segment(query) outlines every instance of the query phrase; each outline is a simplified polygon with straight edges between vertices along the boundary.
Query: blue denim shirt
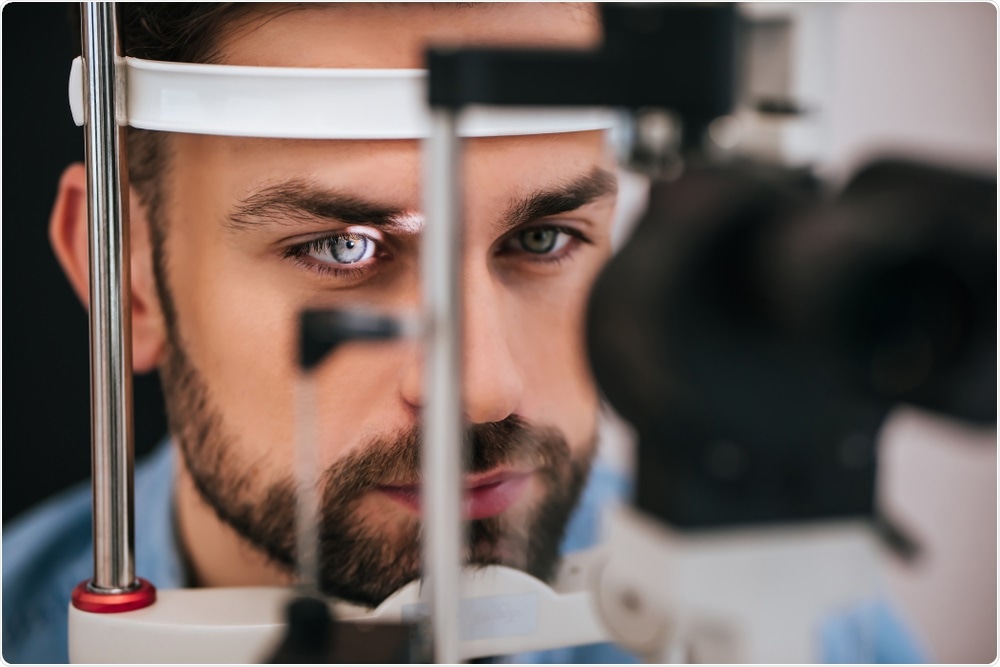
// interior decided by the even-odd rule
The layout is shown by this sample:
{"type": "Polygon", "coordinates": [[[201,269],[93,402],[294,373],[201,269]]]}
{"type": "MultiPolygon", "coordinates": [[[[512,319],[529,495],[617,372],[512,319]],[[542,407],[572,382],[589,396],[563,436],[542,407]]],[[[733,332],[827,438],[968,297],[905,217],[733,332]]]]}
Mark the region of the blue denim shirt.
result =
{"type": "MultiPolygon", "coordinates": [[[[4,660],[15,663],[64,663],[68,661],[68,607],[72,588],[92,575],[91,497],[89,483],[63,492],[14,522],[3,532],[3,612],[2,651],[4,660]]],[[[185,586],[184,571],[173,528],[173,503],[174,448],[165,443],[135,469],[135,559],[138,575],[150,580],[159,590],[185,586]]],[[[868,662],[860,653],[861,638],[874,619],[876,634],[874,662],[924,662],[923,655],[913,639],[884,602],[827,621],[821,630],[824,662],[868,662]]],[[[628,496],[629,480],[606,465],[596,464],[579,505],[569,523],[563,545],[564,554],[592,546],[599,540],[600,514],[605,507],[628,496]]],[[[635,663],[637,659],[613,644],[600,644],[511,656],[503,661],[558,663],[635,663]]]]}

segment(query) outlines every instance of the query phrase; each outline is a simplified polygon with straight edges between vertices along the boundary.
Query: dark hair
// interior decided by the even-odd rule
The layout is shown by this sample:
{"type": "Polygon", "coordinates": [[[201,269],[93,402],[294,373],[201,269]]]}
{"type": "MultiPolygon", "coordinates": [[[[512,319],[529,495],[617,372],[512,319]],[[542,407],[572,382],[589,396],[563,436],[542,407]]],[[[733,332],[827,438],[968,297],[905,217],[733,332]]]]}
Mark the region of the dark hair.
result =
{"type": "MultiPolygon", "coordinates": [[[[215,59],[215,40],[222,28],[235,21],[242,20],[261,8],[250,3],[150,3],[137,2],[117,4],[119,29],[125,55],[143,59],[182,62],[207,62],[215,59]]],[[[80,54],[81,24],[80,3],[71,3],[70,8],[70,29],[75,53],[80,54]]]]}
{"type": "MultiPolygon", "coordinates": [[[[118,24],[124,55],[143,59],[180,62],[212,62],[218,58],[218,38],[223,29],[262,13],[262,8],[251,3],[118,3],[118,24]]],[[[129,176],[130,182],[147,208],[154,228],[163,226],[160,211],[162,200],[158,182],[167,166],[167,148],[163,133],[129,128],[127,132],[129,176]]],[[[81,26],[80,5],[75,2],[70,9],[70,23],[76,53],[80,53],[81,26]]],[[[162,235],[162,229],[153,229],[155,233],[162,235]]]]}

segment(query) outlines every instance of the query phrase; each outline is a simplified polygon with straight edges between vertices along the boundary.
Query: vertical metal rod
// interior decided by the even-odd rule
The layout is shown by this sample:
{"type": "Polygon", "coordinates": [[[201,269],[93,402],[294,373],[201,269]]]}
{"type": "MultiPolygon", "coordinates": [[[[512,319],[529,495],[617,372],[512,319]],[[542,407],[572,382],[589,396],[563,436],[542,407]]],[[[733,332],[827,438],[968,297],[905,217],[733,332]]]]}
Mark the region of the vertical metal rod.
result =
{"type": "Polygon", "coordinates": [[[462,334],[462,308],[459,278],[462,243],[460,192],[460,143],[456,129],[456,116],[452,111],[432,110],[432,136],[425,142],[423,172],[424,204],[427,221],[424,235],[421,267],[424,307],[427,318],[424,360],[425,399],[423,408],[422,495],[424,594],[432,625],[434,658],[437,663],[458,663],[460,659],[459,605],[460,595],[460,576],[464,539],[462,513],[462,452],[464,433],[461,380],[462,334]]]}
{"type": "Polygon", "coordinates": [[[117,69],[120,53],[114,3],[83,3],[82,37],[85,81],[85,139],[89,227],[90,279],[91,421],[93,494],[94,576],[90,585],[95,591],[117,592],[136,586],[133,557],[132,380],[128,204],[125,182],[124,127],[120,124],[122,92],[117,69]]]}
{"type": "Polygon", "coordinates": [[[296,519],[297,567],[298,584],[303,594],[319,595],[319,532],[318,528],[319,516],[317,483],[319,479],[318,468],[316,410],[315,369],[307,369],[300,374],[296,399],[298,413],[296,445],[297,471],[296,477],[298,486],[296,519]]]}

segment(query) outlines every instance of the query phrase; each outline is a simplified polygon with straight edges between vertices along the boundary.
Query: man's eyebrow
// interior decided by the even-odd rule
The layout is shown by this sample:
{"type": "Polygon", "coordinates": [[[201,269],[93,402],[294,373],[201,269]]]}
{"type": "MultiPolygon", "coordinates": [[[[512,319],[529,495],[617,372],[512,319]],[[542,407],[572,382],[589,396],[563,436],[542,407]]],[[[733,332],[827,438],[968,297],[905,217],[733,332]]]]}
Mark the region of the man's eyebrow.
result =
{"type": "Polygon", "coordinates": [[[537,219],[573,211],[603,197],[617,193],[617,178],[613,173],[600,167],[596,167],[590,172],[576,178],[563,185],[536,191],[527,196],[512,202],[501,219],[500,225],[504,233],[537,219]]]}
{"type": "Polygon", "coordinates": [[[407,210],[364,200],[354,195],[341,193],[304,180],[293,179],[264,187],[240,200],[229,215],[227,222],[230,228],[241,230],[265,224],[293,224],[320,220],[380,227],[391,227],[407,216],[407,210]]]}

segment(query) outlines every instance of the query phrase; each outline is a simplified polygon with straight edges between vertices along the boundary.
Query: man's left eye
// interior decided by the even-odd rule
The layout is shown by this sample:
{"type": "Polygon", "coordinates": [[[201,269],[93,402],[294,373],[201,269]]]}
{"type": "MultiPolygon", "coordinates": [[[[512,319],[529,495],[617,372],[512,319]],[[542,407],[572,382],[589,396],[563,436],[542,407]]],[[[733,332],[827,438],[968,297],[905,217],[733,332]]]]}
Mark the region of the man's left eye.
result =
{"type": "Polygon", "coordinates": [[[537,227],[520,231],[513,239],[519,248],[529,253],[541,255],[551,254],[562,249],[570,242],[572,236],[564,231],[554,227],[537,227]]]}

